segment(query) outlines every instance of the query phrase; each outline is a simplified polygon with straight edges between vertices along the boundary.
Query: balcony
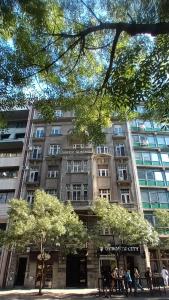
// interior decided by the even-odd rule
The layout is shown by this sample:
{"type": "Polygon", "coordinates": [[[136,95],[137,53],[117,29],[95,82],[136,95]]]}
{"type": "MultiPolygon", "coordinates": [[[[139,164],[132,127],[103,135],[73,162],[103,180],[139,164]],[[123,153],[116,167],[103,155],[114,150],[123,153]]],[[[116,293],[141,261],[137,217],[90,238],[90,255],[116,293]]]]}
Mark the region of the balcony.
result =
{"type": "Polygon", "coordinates": [[[7,203],[0,203],[0,218],[3,219],[7,219],[8,215],[8,212],[7,214],[9,206],[7,203]]]}
{"type": "Polygon", "coordinates": [[[169,162],[154,161],[148,161],[140,160],[136,160],[136,164],[138,165],[147,166],[154,166],[161,167],[165,167],[169,166],[169,162]]]}
{"type": "Polygon", "coordinates": [[[30,160],[42,160],[42,153],[35,153],[37,154],[31,153],[30,158],[30,160]]]}
{"type": "Polygon", "coordinates": [[[130,184],[131,182],[131,175],[130,174],[126,174],[123,176],[119,176],[118,174],[117,178],[117,182],[119,185],[121,184],[125,185],[123,184],[130,184]]]}
{"type": "Polygon", "coordinates": [[[126,132],[124,131],[116,132],[118,131],[113,131],[112,136],[113,139],[118,139],[116,140],[121,139],[125,139],[126,137],[126,132]]]}
{"type": "Polygon", "coordinates": [[[4,178],[0,178],[0,189],[7,190],[15,190],[17,186],[18,180],[17,178],[10,178],[2,177],[4,178]]]}
{"type": "Polygon", "coordinates": [[[157,208],[164,209],[169,209],[169,203],[160,203],[156,202],[152,203],[144,202],[142,203],[143,209],[159,209],[157,208]]]}
{"type": "Polygon", "coordinates": [[[27,185],[32,186],[38,186],[40,183],[40,176],[36,177],[38,178],[33,179],[28,177],[26,183],[27,185]]]}
{"type": "Polygon", "coordinates": [[[90,208],[92,204],[92,201],[90,200],[81,200],[77,201],[70,201],[75,210],[86,210],[90,208]]]}
{"type": "Polygon", "coordinates": [[[148,186],[152,187],[155,186],[153,187],[157,186],[160,187],[169,186],[169,182],[168,182],[153,180],[139,179],[139,182],[140,186],[148,186]]]}
{"type": "Polygon", "coordinates": [[[93,152],[93,151],[92,147],[75,148],[69,147],[65,147],[62,149],[62,153],[63,155],[66,154],[81,154],[85,153],[88,154],[92,154],[93,152]]]}
{"type": "Polygon", "coordinates": [[[1,156],[0,159],[0,167],[15,167],[20,166],[22,159],[21,153],[17,154],[19,155],[13,156],[8,156],[4,157],[6,156],[1,156]]]}

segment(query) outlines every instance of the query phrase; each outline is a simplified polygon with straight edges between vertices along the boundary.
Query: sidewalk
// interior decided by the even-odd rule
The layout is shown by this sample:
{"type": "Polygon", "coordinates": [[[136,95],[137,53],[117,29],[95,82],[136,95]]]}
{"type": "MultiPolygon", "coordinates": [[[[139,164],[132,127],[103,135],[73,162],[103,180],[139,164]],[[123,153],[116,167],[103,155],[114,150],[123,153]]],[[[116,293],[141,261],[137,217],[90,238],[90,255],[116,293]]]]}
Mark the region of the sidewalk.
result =
{"type": "MultiPolygon", "coordinates": [[[[107,299],[103,296],[99,297],[98,290],[96,289],[45,289],[43,290],[43,294],[42,296],[38,296],[38,290],[36,289],[13,289],[11,290],[0,290],[0,300],[36,300],[34,299],[39,300],[41,299],[46,300],[56,299],[77,300],[85,299],[83,300],[99,300],[107,299]]],[[[120,300],[124,299],[135,300],[148,300],[152,299],[157,300],[168,300],[169,298],[169,293],[168,289],[166,294],[165,296],[163,292],[162,295],[156,294],[155,296],[151,296],[147,293],[146,292],[141,294],[138,293],[137,297],[132,296],[127,298],[126,296],[122,295],[113,295],[110,299],[120,300]]]]}

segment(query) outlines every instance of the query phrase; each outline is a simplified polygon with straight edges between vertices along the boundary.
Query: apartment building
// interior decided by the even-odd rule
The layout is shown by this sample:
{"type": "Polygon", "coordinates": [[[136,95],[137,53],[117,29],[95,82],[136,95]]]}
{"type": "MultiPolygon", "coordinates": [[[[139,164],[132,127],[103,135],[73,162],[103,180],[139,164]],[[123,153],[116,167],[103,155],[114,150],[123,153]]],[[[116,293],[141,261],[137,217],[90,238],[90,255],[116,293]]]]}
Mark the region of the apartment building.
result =
{"type": "MultiPolygon", "coordinates": [[[[154,223],[154,218],[152,214],[154,208],[161,208],[168,209],[168,179],[169,163],[168,152],[169,132],[162,130],[160,126],[152,122],[143,122],[137,119],[130,124],[113,121],[111,127],[105,130],[106,140],[104,145],[95,146],[86,143],[84,138],[73,134],[73,112],[63,112],[59,108],[56,112],[56,120],[49,124],[45,123],[41,115],[36,111],[32,112],[27,127],[29,143],[25,144],[24,159],[22,166],[22,175],[17,196],[24,198],[32,205],[34,198],[34,193],[37,188],[42,188],[48,193],[56,196],[63,202],[70,200],[80,218],[88,228],[95,226],[96,219],[91,210],[92,203],[99,197],[106,198],[112,203],[119,203],[130,210],[136,210],[144,212],[145,218],[154,223]]],[[[55,249],[47,249],[50,253],[50,258],[46,264],[44,283],[44,287],[62,288],[67,287],[97,287],[100,274],[101,267],[105,265],[116,266],[115,250],[110,246],[114,247],[109,230],[102,233],[105,238],[105,248],[98,249],[90,242],[80,251],[74,254],[66,256],[55,249]]],[[[10,257],[10,262],[7,269],[6,286],[10,287],[15,286],[38,287],[39,283],[38,275],[42,263],[37,259],[38,253],[34,247],[28,247],[26,253],[13,253],[10,257]]],[[[146,264],[145,253],[143,247],[127,245],[123,247],[116,242],[116,246],[120,247],[123,257],[120,261],[121,266],[125,265],[132,269],[137,265],[141,272],[145,271],[146,264]]],[[[162,265],[168,266],[168,251],[149,249],[152,272],[159,272],[162,265]]]]}
{"type": "MultiPolygon", "coordinates": [[[[9,111],[3,113],[7,122],[7,128],[0,130],[0,228],[5,230],[7,223],[7,216],[8,204],[9,200],[15,197],[19,197],[19,190],[21,182],[22,176],[23,165],[25,146],[24,148],[25,137],[28,119],[28,110],[20,110],[16,111],[9,111]]],[[[2,287],[4,283],[5,278],[7,271],[6,267],[8,266],[9,255],[5,248],[2,248],[0,252],[0,287],[2,287]]]]}
{"type": "MultiPolygon", "coordinates": [[[[105,130],[106,138],[105,144],[94,147],[90,144],[86,144],[84,138],[73,135],[73,113],[69,112],[64,112],[58,109],[56,112],[56,117],[55,121],[49,124],[45,123],[38,112],[34,111],[32,120],[31,133],[25,161],[25,167],[21,192],[21,196],[26,199],[30,204],[33,203],[34,191],[38,188],[42,188],[48,193],[57,196],[60,200],[65,202],[70,200],[80,218],[87,227],[94,226],[96,219],[91,210],[92,202],[99,197],[107,198],[111,203],[120,203],[130,210],[140,210],[140,202],[136,177],[137,177],[137,170],[133,167],[132,145],[129,133],[129,125],[116,122],[112,123],[112,127],[105,130]]],[[[47,263],[45,275],[44,286],[61,288],[74,286],[79,287],[97,287],[101,266],[108,264],[112,266],[116,264],[115,255],[101,251],[100,253],[89,241],[89,245],[84,245],[84,249],[73,255],[69,255],[66,257],[58,251],[50,251],[51,258],[47,263]]],[[[14,253],[9,267],[6,285],[9,286],[17,285],[31,287],[38,287],[39,283],[38,278],[40,263],[37,259],[38,252],[28,246],[27,253],[19,255],[14,253]]],[[[125,254],[125,263],[132,268],[137,264],[144,268],[142,261],[142,255],[138,249],[133,250],[129,249],[125,254]]],[[[112,242],[110,232],[104,232],[105,238],[105,247],[112,242]]]]}
{"type": "MultiPolygon", "coordinates": [[[[130,128],[131,132],[133,147],[135,166],[137,169],[137,180],[139,184],[138,192],[141,194],[139,196],[141,200],[141,206],[144,212],[144,215],[147,220],[154,225],[156,221],[153,213],[154,209],[169,209],[169,130],[161,125],[151,121],[134,120],[131,124],[130,128]]],[[[169,266],[169,250],[164,248],[165,249],[149,249],[150,253],[150,259],[151,267],[153,272],[159,272],[164,265],[168,270],[169,266]]],[[[168,229],[161,228],[160,231],[162,240],[166,238],[169,232],[168,229]]],[[[139,106],[138,111],[143,112],[144,108],[139,106]]]]}

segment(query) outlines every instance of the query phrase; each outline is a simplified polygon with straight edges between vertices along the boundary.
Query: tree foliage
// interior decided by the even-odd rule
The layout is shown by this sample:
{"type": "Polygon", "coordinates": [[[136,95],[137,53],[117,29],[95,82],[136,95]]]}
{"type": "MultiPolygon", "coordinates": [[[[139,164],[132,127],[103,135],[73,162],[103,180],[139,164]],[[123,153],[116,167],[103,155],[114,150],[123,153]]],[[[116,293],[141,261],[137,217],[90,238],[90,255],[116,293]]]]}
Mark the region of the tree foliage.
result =
{"type": "Polygon", "coordinates": [[[135,0],[131,1],[123,0],[76,0],[52,0],[48,1],[36,0],[2,0],[0,6],[2,19],[0,30],[1,37],[0,44],[2,54],[0,60],[1,69],[0,86],[1,97],[0,102],[2,108],[24,105],[28,99],[30,104],[36,102],[38,108],[44,107],[45,101],[33,101],[40,99],[53,99],[51,107],[59,106],[66,110],[74,110],[77,118],[75,125],[79,131],[87,131],[91,137],[93,132],[98,132],[93,139],[102,136],[101,128],[109,125],[113,111],[128,118],[138,104],[142,101],[147,109],[148,116],[163,122],[168,122],[168,78],[169,64],[168,60],[169,50],[168,46],[169,38],[169,8],[167,0],[135,0]],[[162,107],[159,115],[159,102],[162,107]]]}
{"type": "Polygon", "coordinates": [[[115,243],[130,244],[138,244],[157,245],[159,240],[158,234],[147,220],[145,220],[143,214],[139,213],[135,211],[130,212],[125,208],[121,206],[116,204],[112,204],[106,199],[100,199],[95,202],[93,209],[94,213],[100,218],[98,225],[101,230],[105,229],[109,229],[111,233],[113,239],[115,243]]]}

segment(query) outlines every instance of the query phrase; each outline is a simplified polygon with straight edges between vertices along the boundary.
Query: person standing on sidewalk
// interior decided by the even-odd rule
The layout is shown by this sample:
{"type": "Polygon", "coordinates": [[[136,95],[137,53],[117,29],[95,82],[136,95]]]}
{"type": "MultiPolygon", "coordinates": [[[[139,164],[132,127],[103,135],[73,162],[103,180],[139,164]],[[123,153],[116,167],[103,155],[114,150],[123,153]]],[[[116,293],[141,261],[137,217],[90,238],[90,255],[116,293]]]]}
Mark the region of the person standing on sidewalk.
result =
{"type": "Polygon", "coordinates": [[[148,289],[150,289],[151,292],[152,290],[152,273],[149,266],[148,268],[147,266],[147,269],[145,273],[145,277],[147,281],[147,285],[148,289]]]}
{"type": "Polygon", "coordinates": [[[169,276],[168,271],[164,266],[161,272],[161,275],[163,279],[165,287],[166,286],[168,286],[168,274],[169,276]]]}
{"type": "Polygon", "coordinates": [[[138,288],[142,290],[140,291],[144,291],[144,290],[141,284],[140,283],[140,276],[139,272],[137,268],[134,268],[134,283],[135,293],[137,293],[137,290],[138,288]]]}
{"type": "Polygon", "coordinates": [[[132,294],[132,280],[129,268],[128,271],[127,269],[124,275],[124,279],[125,289],[126,296],[128,297],[128,289],[130,289],[130,294],[132,294]]]}

